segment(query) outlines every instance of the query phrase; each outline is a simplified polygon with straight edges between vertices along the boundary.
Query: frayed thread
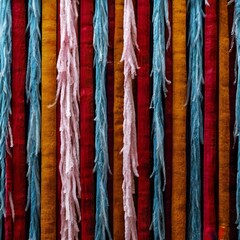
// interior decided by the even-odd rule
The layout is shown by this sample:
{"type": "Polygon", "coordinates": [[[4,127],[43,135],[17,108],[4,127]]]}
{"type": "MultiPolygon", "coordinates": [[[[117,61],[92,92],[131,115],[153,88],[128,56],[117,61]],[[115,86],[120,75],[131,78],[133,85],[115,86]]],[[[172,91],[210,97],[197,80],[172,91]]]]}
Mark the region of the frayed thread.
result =
{"type": "Polygon", "coordinates": [[[124,103],[123,116],[124,120],[123,125],[123,147],[122,151],[123,155],[123,182],[122,186],[123,194],[123,200],[125,231],[125,239],[128,240],[133,239],[133,240],[137,239],[136,217],[136,213],[133,199],[133,195],[135,192],[134,176],[138,176],[137,166],[138,166],[137,146],[137,142],[135,112],[134,102],[132,88],[132,81],[136,75],[137,67],[138,69],[137,58],[135,52],[135,48],[138,48],[137,41],[137,30],[136,26],[134,9],[132,0],[124,0],[124,8],[123,31],[123,51],[121,61],[124,62],[124,103]]]}
{"type": "Polygon", "coordinates": [[[80,183],[80,164],[79,141],[80,137],[79,128],[79,62],[78,41],[77,34],[78,4],[78,0],[60,0],[60,33],[61,39],[60,44],[60,50],[57,65],[58,74],[57,78],[58,84],[56,99],[60,99],[60,136],[61,140],[60,153],[61,155],[59,167],[62,185],[61,194],[61,239],[67,239],[71,240],[78,239],[79,228],[78,223],[81,219],[80,212],[80,207],[79,200],[81,192],[80,183]]]}
{"type": "Polygon", "coordinates": [[[41,35],[40,31],[41,11],[41,0],[28,0],[28,22],[27,29],[29,33],[28,56],[27,68],[26,83],[26,92],[27,100],[29,108],[28,131],[27,140],[27,157],[28,169],[27,173],[28,183],[28,189],[26,210],[30,208],[30,218],[29,239],[40,239],[40,161],[39,157],[40,151],[40,124],[41,120],[40,101],[40,94],[41,72],[41,56],[40,47],[41,35]]]}
{"type": "Polygon", "coordinates": [[[95,239],[97,240],[112,239],[109,226],[108,207],[109,207],[108,198],[107,188],[108,170],[110,169],[109,165],[108,146],[108,142],[107,117],[107,107],[106,84],[105,86],[106,78],[106,71],[108,48],[108,0],[96,0],[95,5],[94,22],[93,20],[94,30],[93,43],[95,51],[94,65],[96,69],[95,78],[96,85],[95,96],[95,102],[96,106],[95,115],[95,163],[94,172],[96,172],[96,213],[95,217],[96,221],[95,226],[95,239]]]}
{"type": "Polygon", "coordinates": [[[2,237],[3,225],[3,218],[6,214],[5,209],[5,187],[6,167],[5,162],[6,160],[7,142],[9,134],[9,119],[11,112],[11,70],[12,56],[11,58],[12,50],[12,46],[11,31],[12,27],[11,4],[11,0],[0,0],[0,62],[0,115],[0,238],[2,237]]]}
{"type": "Polygon", "coordinates": [[[190,152],[191,150],[190,159],[190,180],[189,201],[188,224],[188,239],[192,240],[201,239],[201,153],[200,148],[203,141],[203,119],[201,106],[203,98],[201,90],[203,82],[203,19],[204,15],[202,9],[203,0],[188,0],[188,23],[189,21],[188,30],[188,50],[189,54],[188,65],[188,98],[187,100],[190,107],[190,152]]]}
{"type": "Polygon", "coordinates": [[[167,93],[166,83],[169,84],[170,82],[166,77],[165,53],[165,49],[169,47],[170,43],[171,30],[169,18],[168,5],[168,0],[155,0],[153,6],[153,14],[152,18],[153,28],[153,53],[152,72],[151,74],[153,78],[153,92],[150,109],[151,107],[153,110],[153,120],[152,124],[153,142],[153,171],[151,176],[154,180],[154,188],[152,220],[151,228],[153,229],[154,239],[158,239],[162,240],[165,239],[165,222],[164,213],[163,192],[165,188],[166,180],[165,168],[164,153],[164,119],[163,100],[167,93]],[[166,26],[169,32],[169,38],[166,45],[165,36],[165,30],[166,26]]]}

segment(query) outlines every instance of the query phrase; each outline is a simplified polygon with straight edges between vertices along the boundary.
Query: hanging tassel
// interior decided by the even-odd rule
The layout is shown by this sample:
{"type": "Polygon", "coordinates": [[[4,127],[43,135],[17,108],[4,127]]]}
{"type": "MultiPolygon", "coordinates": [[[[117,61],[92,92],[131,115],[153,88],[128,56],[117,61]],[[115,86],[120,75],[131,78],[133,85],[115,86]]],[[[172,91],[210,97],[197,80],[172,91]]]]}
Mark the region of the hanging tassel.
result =
{"type": "Polygon", "coordinates": [[[124,209],[125,229],[125,239],[128,240],[133,239],[137,239],[136,219],[136,215],[133,198],[133,194],[135,193],[134,179],[134,175],[138,177],[137,165],[138,167],[137,152],[137,138],[136,133],[135,112],[133,95],[132,88],[132,81],[135,77],[138,66],[134,47],[138,48],[137,43],[137,31],[136,27],[134,9],[132,0],[125,0],[124,3],[123,36],[124,42],[123,47],[123,51],[121,61],[124,62],[124,106],[123,115],[124,119],[123,126],[123,150],[122,148],[123,156],[123,182],[122,186],[123,192],[123,205],[124,209]]]}
{"type": "Polygon", "coordinates": [[[40,166],[39,158],[40,148],[40,123],[41,119],[40,114],[40,95],[41,69],[41,62],[40,43],[41,35],[40,31],[41,11],[41,4],[39,0],[28,0],[28,24],[27,28],[29,32],[28,59],[27,65],[26,88],[26,94],[29,105],[28,135],[27,142],[27,156],[28,170],[27,174],[28,180],[28,187],[27,204],[26,209],[30,209],[30,220],[29,239],[39,239],[40,237],[40,174],[39,170],[40,166]]]}
{"type": "Polygon", "coordinates": [[[78,239],[78,231],[79,233],[78,221],[80,221],[80,208],[79,204],[80,192],[80,165],[79,161],[80,157],[79,152],[79,140],[80,136],[79,131],[79,57],[78,48],[77,29],[76,31],[78,14],[77,7],[77,1],[65,0],[60,0],[60,23],[61,45],[57,64],[58,74],[57,81],[58,79],[57,99],[60,98],[60,130],[61,144],[60,148],[61,158],[59,167],[62,185],[61,194],[61,239],[66,239],[70,240],[74,239],[78,239]]]}
{"type": "Polygon", "coordinates": [[[8,147],[7,140],[9,134],[11,144],[12,146],[12,138],[10,130],[9,118],[11,113],[11,105],[10,107],[11,99],[11,61],[12,63],[11,54],[12,49],[11,32],[12,27],[11,4],[11,0],[0,0],[0,62],[0,116],[0,238],[2,238],[3,224],[3,216],[5,216],[5,181],[6,169],[5,165],[6,153],[8,147]]]}
{"type": "Polygon", "coordinates": [[[202,8],[203,0],[188,0],[188,20],[189,24],[188,29],[188,50],[189,54],[188,67],[188,94],[190,109],[190,141],[191,145],[190,162],[190,180],[189,203],[188,235],[188,239],[196,240],[197,239],[201,239],[201,151],[200,147],[203,142],[203,119],[201,105],[203,98],[201,91],[201,87],[203,83],[203,15],[202,8]]]}
{"type": "MultiPolygon", "coordinates": [[[[232,33],[231,33],[235,40],[236,44],[236,62],[235,69],[236,79],[235,81],[237,90],[236,91],[235,115],[235,122],[234,135],[236,141],[237,139],[238,149],[238,158],[237,177],[236,198],[236,212],[237,216],[236,221],[238,232],[238,239],[240,239],[240,109],[240,57],[240,31],[239,33],[240,25],[240,1],[236,0],[235,3],[234,15],[233,22],[232,33]]],[[[233,43],[232,41],[232,46],[230,47],[233,47],[233,43]]],[[[229,4],[232,2],[230,0],[229,4]]]]}
{"type": "MultiPolygon", "coordinates": [[[[164,215],[163,196],[163,192],[165,188],[166,180],[165,168],[164,155],[164,122],[163,99],[164,95],[166,96],[167,91],[166,87],[166,83],[170,83],[166,77],[165,54],[165,22],[168,29],[168,32],[171,33],[168,12],[168,0],[155,0],[153,7],[153,14],[152,18],[153,26],[153,65],[152,69],[153,81],[153,94],[150,108],[153,108],[153,121],[152,125],[153,137],[153,171],[151,176],[154,180],[153,214],[152,223],[153,230],[154,234],[154,239],[158,239],[162,240],[165,239],[165,222],[164,215]]],[[[167,49],[170,43],[170,34],[167,45],[167,49]]]]}
{"type": "Polygon", "coordinates": [[[112,239],[110,233],[108,215],[108,207],[107,180],[109,166],[108,147],[107,103],[106,89],[105,85],[106,79],[106,70],[108,51],[108,4],[107,0],[96,0],[95,3],[94,26],[94,30],[93,43],[95,51],[95,55],[94,62],[96,70],[96,81],[95,102],[96,106],[95,115],[96,115],[95,120],[96,123],[95,128],[95,163],[94,172],[96,172],[96,208],[95,239],[103,240],[106,239],[106,232],[109,239],[112,239]]]}

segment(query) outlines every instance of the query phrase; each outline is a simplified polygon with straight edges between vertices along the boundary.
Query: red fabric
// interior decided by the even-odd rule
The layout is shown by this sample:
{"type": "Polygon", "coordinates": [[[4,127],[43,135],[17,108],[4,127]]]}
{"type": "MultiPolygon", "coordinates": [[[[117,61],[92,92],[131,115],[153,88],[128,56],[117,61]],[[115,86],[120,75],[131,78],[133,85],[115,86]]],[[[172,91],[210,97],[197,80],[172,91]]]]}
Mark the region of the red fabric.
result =
{"type": "Polygon", "coordinates": [[[93,5],[94,1],[82,0],[80,8],[80,73],[80,98],[81,96],[80,105],[80,151],[80,162],[81,194],[81,235],[83,240],[94,239],[95,219],[95,189],[93,169],[94,167],[95,150],[94,139],[94,89],[93,66],[93,11],[94,7],[93,5]]]}
{"type": "Polygon", "coordinates": [[[205,8],[206,15],[205,20],[205,47],[204,51],[205,61],[205,74],[204,109],[204,153],[203,188],[204,192],[203,199],[203,239],[208,240],[217,239],[217,228],[216,224],[217,210],[216,188],[217,184],[217,152],[218,141],[217,140],[218,99],[217,91],[218,87],[217,73],[218,71],[218,41],[217,18],[217,0],[210,0],[209,3],[211,7],[207,6],[205,8]]]}
{"type": "Polygon", "coordinates": [[[138,229],[138,239],[150,239],[151,233],[149,229],[151,222],[151,199],[150,186],[151,164],[151,149],[150,151],[151,144],[150,125],[151,127],[150,116],[150,103],[151,99],[150,78],[150,37],[149,39],[150,33],[151,20],[150,9],[150,1],[143,0],[139,0],[137,7],[137,17],[138,43],[140,51],[137,53],[139,68],[137,76],[137,109],[138,123],[137,127],[138,157],[139,165],[138,169],[139,173],[138,184],[137,225],[138,229]]]}
{"type": "MultiPolygon", "coordinates": [[[[164,117],[165,133],[165,146],[164,150],[165,154],[166,178],[166,187],[164,195],[164,199],[165,221],[165,228],[166,240],[170,240],[172,239],[171,232],[172,232],[171,227],[172,226],[171,221],[171,211],[172,205],[171,207],[172,200],[171,202],[172,196],[172,108],[173,110],[172,102],[173,80],[172,57],[172,41],[170,45],[170,46],[166,53],[166,75],[167,79],[171,81],[171,84],[167,86],[167,96],[165,99],[165,113],[164,117]]],[[[168,0],[169,8],[169,17],[170,23],[172,26],[172,0],[168,0]]],[[[166,41],[168,38],[169,34],[166,30],[166,41]]]]}
{"type": "MultiPolygon", "coordinates": [[[[4,232],[5,240],[12,240],[13,238],[13,228],[12,215],[9,198],[9,193],[12,193],[12,187],[13,183],[12,174],[12,158],[7,152],[6,159],[6,187],[5,196],[6,212],[6,216],[4,220],[4,232]]],[[[12,151],[10,149],[11,153],[12,155],[12,151]]],[[[9,146],[9,142],[8,140],[8,144],[9,146]]]]}
{"type": "MultiPolygon", "coordinates": [[[[108,122],[108,144],[109,162],[112,173],[113,173],[113,141],[114,143],[113,134],[113,113],[114,91],[114,41],[115,19],[115,0],[108,0],[108,5],[109,37],[108,57],[107,72],[107,96],[108,122]]],[[[113,175],[109,173],[108,178],[108,187],[109,209],[109,222],[111,234],[113,231],[113,175]]]]}
{"type": "MultiPolygon", "coordinates": [[[[5,239],[26,240],[26,215],[25,211],[26,203],[26,148],[25,121],[25,89],[26,67],[26,15],[25,0],[13,0],[12,3],[12,114],[11,123],[14,145],[12,152],[12,163],[11,158],[7,157],[7,176],[8,186],[12,187],[12,192],[15,214],[15,220],[13,224],[9,221],[5,222],[5,229],[13,229],[12,233],[7,237],[5,234],[5,239]],[[12,186],[9,181],[12,176],[12,186]]],[[[8,204],[6,209],[8,217],[11,211],[8,204]]]]}
{"type": "MultiPolygon", "coordinates": [[[[230,156],[230,169],[229,167],[230,175],[230,190],[229,188],[230,194],[230,212],[229,210],[230,218],[230,239],[237,239],[237,230],[235,222],[236,220],[236,186],[237,164],[237,147],[236,142],[234,145],[234,138],[233,136],[235,120],[235,109],[236,89],[236,85],[234,84],[235,78],[234,67],[235,69],[235,55],[236,57],[235,45],[229,55],[229,88],[230,94],[229,92],[230,102],[230,151],[231,149],[230,156]]],[[[229,25],[229,34],[230,44],[231,42],[232,37],[231,33],[233,21],[234,11],[234,4],[232,4],[228,6],[229,13],[228,11],[229,25]]],[[[229,48],[230,50],[230,45],[229,48]]]]}

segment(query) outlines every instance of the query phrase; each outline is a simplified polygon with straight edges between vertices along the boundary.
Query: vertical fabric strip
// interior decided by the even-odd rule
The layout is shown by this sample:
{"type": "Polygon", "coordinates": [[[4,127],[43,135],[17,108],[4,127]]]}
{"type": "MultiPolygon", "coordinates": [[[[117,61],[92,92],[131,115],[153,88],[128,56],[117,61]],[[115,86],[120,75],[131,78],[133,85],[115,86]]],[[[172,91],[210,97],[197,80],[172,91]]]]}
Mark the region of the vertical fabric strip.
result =
{"type": "Polygon", "coordinates": [[[109,217],[110,231],[112,234],[113,230],[113,173],[112,175],[113,170],[113,148],[114,144],[113,125],[113,114],[114,92],[114,42],[115,20],[115,0],[108,0],[108,16],[109,32],[108,30],[109,38],[108,54],[107,75],[107,105],[108,117],[107,115],[108,121],[108,146],[109,158],[110,170],[111,168],[112,172],[109,172],[108,184],[109,198],[109,217]]]}
{"type": "MultiPolygon", "coordinates": [[[[172,92],[173,84],[169,84],[168,88],[167,97],[165,99],[164,124],[165,138],[164,145],[165,143],[164,150],[166,170],[166,187],[164,195],[164,206],[165,216],[165,236],[166,240],[171,240],[171,230],[172,226],[171,219],[171,210],[172,202],[171,204],[172,194],[172,153],[173,155],[172,148],[172,143],[173,139],[172,132],[172,110],[173,105],[172,98],[172,92]]],[[[169,47],[166,52],[166,76],[169,81],[172,82],[173,75],[172,68],[172,39],[171,37],[169,47]]],[[[172,0],[168,0],[169,17],[170,25],[172,25],[172,0]]],[[[166,33],[165,40],[168,36],[166,33]]]]}
{"type": "MultiPolygon", "coordinates": [[[[204,76],[205,80],[204,103],[204,153],[203,176],[203,240],[210,240],[217,237],[217,228],[216,224],[217,212],[217,206],[216,191],[215,191],[217,180],[217,150],[218,112],[218,98],[217,94],[218,86],[218,65],[218,34],[217,30],[218,26],[217,11],[217,0],[209,0],[209,6],[205,7],[206,18],[205,16],[204,45],[204,69],[205,73],[204,76]]],[[[222,108],[220,111],[224,111],[222,108]]]]}
{"type": "Polygon", "coordinates": [[[12,130],[14,138],[13,157],[13,166],[12,171],[13,175],[13,193],[12,191],[15,216],[13,226],[13,239],[20,240],[26,240],[26,212],[25,214],[26,201],[26,151],[25,106],[25,91],[26,69],[27,56],[26,51],[26,0],[21,0],[19,1],[15,0],[12,3],[12,74],[12,94],[13,92],[12,100],[12,130]]]}
{"type": "Polygon", "coordinates": [[[56,90],[56,24],[57,10],[56,1],[43,0],[42,3],[42,86],[42,107],[41,150],[41,222],[41,239],[56,239],[56,165],[57,167],[56,158],[56,107],[49,108],[48,105],[53,103],[55,98],[56,90]]]}
{"type": "Polygon", "coordinates": [[[189,140],[190,146],[189,169],[189,197],[188,220],[188,240],[201,239],[201,148],[201,143],[203,143],[203,121],[201,105],[202,101],[202,91],[201,91],[203,80],[203,56],[202,52],[203,44],[203,19],[202,6],[203,0],[188,0],[188,49],[188,102],[190,110],[189,114],[190,124],[190,133],[189,140]]]}
{"type": "Polygon", "coordinates": [[[185,240],[186,236],[186,108],[185,106],[187,89],[186,88],[186,0],[172,0],[172,39],[173,61],[173,136],[172,177],[172,211],[171,215],[172,219],[172,239],[185,240]]]}
{"type": "MultiPolygon", "coordinates": [[[[229,208],[230,206],[229,213],[230,230],[229,235],[230,239],[237,239],[238,231],[235,224],[236,218],[236,186],[237,164],[237,147],[236,140],[233,134],[234,130],[235,120],[235,108],[236,90],[236,86],[235,81],[236,77],[235,70],[236,50],[236,46],[234,45],[229,53],[229,66],[228,64],[229,72],[229,91],[230,113],[230,150],[229,179],[229,208]]],[[[232,43],[232,28],[234,13],[234,4],[228,5],[228,29],[229,33],[228,35],[230,43],[232,43]]],[[[229,48],[230,50],[230,45],[229,48]]]]}
{"type": "Polygon", "coordinates": [[[123,158],[120,152],[122,148],[123,140],[123,99],[124,95],[123,88],[124,81],[123,72],[123,65],[124,64],[120,63],[123,47],[123,10],[124,0],[115,0],[115,22],[114,45],[114,152],[113,175],[113,238],[117,240],[124,239],[124,223],[123,202],[122,185],[123,179],[122,174],[123,158]]]}
{"type": "Polygon", "coordinates": [[[218,33],[219,58],[219,115],[218,113],[219,119],[218,142],[219,146],[218,148],[219,154],[219,170],[218,177],[219,181],[218,198],[219,196],[218,205],[218,220],[219,224],[218,231],[218,238],[221,240],[229,240],[229,172],[230,150],[230,119],[229,96],[229,48],[228,25],[228,9],[225,0],[219,1],[219,35],[218,33]]]}
{"type": "MultiPolygon", "coordinates": [[[[152,175],[154,183],[153,202],[153,213],[152,222],[154,237],[156,239],[165,239],[165,221],[164,216],[163,193],[165,189],[166,181],[165,162],[164,155],[164,115],[163,104],[164,98],[167,94],[167,89],[166,84],[170,82],[166,78],[165,51],[166,47],[165,40],[165,21],[170,33],[170,25],[168,13],[168,1],[166,0],[161,1],[155,0],[153,6],[153,14],[152,18],[153,26],[153,55],[152,64],[153,86],[153,93],[151,103],[151,107],[153,110],[152,130],[153,134],[153,170],[152,175]]],[[[169,45],[169,42],[166,44],[169,45]]]]}
{"type": "Polygon", "coordinates": [[[40,121],[41,123],[40,114],[40,93],[41,71],[41,61],[40,44],[41,34],[40,30],[41,10],[41,2],[38,0],[28,0],[28,30],[29,34],[28,49],[27,76],[26,77],[26,94],[28,103],[29,111],[28,128],[27,151],[27,156],[28,170],[27,174],[28,180],[28,190],[27,205],[26,209],[30,209],[30,218],[29,239],[39,239],[40,235],[40,163],[39,159],[40,149],[40,121]]]}
{"type": "Polygon", "coordinates": [[[81,116],[80,126],[81,138],[81,184],[82,188],[81,201],[82,214],[81,233],[82,238],[92,239],[94,238],[95,216],[95,184],[93,171],[94,165],[95,146],[94,145],[94,84],[93,61],[93,17],[94,1],[83,0],[81,1],[80,38],[80,64],[81,68],[80,77],[80,84],[81,100],[80,104],[81,116]]]}
{"type": "Polygon", "coordinates": [[[149,228],[151,223],[151,194],[150,190],[151,158],[151,148],[150,121],[150,112],[149,108],[150,104],[150,95],[151,91],[150,86],[151,83],[150,78],[150,25],[151,21],[150,10],[150,1],[143,0],[139,0],[137,6],[137,19],[138,39],[138,43],[140,51],[137,52],[139,67],[137,79],[137,109],[138,123],[137,128],[138,158],[139,164],[138,171],[139,169],[138,188],[138,214],[137,218],[138,234],[138,239],[141,240],[150,239],[151,236],[149,228]]]}
{"type": "Polygon", "coordinates": [[[94,28],[93,43],[95,51],[94,61],[95,69],[95,84],[96,88],[95,93],[95,107],[96,105],[95,114],[95,165],[94,170],[96,173],[96,212],[95,235],[95,239],[104,240],[108,236],[109,239],[111,239],[111,235],[109,227],[108,208],[109,205],[107,188],[109,164],[108,147],[108,140],[107,107],[106,82],[106,69],[108,53],[108,4],[107,0],[103,1],[97,0],[95,3],[94,23],[94,28]]]}
{"type": "Polygon", "coordinates": [[[8,132],[10,124],[9,123],[9,119],[11,112],[11,108],[10,104],[11,100],[11,66],[12,58],[11,54],[12,50],[12,39],[11,37],[12,23],[11,0],[1,0],[0,3],[1,6],[0,11],[0,27],[1,31],[0,42],[0,89],[4,89],[0,95],[0,107],[1,105],[0,114],[0,133],[1,131],[0,138],[0,173],[1,171],[0,180],[0,238],[4,237],[2,236],[3,227],[3,216],[5,216],[5,185],[6,169],[5,165],[6,155],[6,146],[8,146],[7,140],[8,138],[8,132]]]}
{"type": "Polygon", "coordinates": [[[137,147],[137,143],[135,111],[133,94],[132,89],[132,82],[135,77],[138,66],[135,51],[135,47],[137,47],[137,30],[135,21],[135,17],[134,8],[132,0],[125,0],[124,3],[123,36],[124,41],[123,46],[123,51],[121,61],[124,62],[124,98],[123,119],[124,117],[123,126],[123,147],[122,151],[123,155],[123,182],[122,186],[123,194],[124,219],[125,223],[125,239],[128,240],[133,239],[137,239],[136,214],[133,197],[135,190],[134,176],[138,176],[137,168],[138,164],[137,147]]]}
{"type": "Polygon", "coordinates": [[[236,222],[238,230],[238,239],[240,239],[240,135],[240,110],[239,112],[240,106],[240,70],[239,72],[240,66],[239,67],[240,61],[240,32],[238,31],[240,27],[240,1],[235,1],[235,6],[234,17],[233,22],[232,35],[234,35],[236,43],[236,93],[235,114],[235,121],[234,136],[235,136],[238,148],[238,152],[237,157],[238,161],[237,172],[236,193],[236,222]]]}
{"type": "Polygon", "coordinates": [[[77,25],[78,12],[77,1],[61,0],[60,3],[60,23],[61,45],[57,63],[58,77],[57,75],[58,84],[57,95],[60,99],[60,131],[61,141],[60,152],[61,156],[59,168],[62,183],[61,196],[61,239],[78,239],[78,234],[79,230],[78,223],[80,219],[80,207],[79,203],[80,193],[80,181],[79,162],[80,158],[79,139],[79,55],[78,50],[77,25]]]}

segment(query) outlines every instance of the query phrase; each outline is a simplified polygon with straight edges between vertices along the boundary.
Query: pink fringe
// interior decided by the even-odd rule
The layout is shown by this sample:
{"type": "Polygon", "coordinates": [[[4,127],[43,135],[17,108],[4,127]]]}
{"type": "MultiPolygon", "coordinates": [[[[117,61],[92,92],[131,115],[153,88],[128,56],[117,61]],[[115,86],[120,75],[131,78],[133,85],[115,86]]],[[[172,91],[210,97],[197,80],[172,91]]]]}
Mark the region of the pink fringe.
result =
{"type": "Polygon", "coordinates": [[[79,131],[79,60],[77,32],[77,20],[78,16],[77,7],[78,0],[60,0],[60,22],[61,44],[57,65],[58,73],[57,81],[58,79],[57,99],[60,98],[60,127],[61,145],[60,150],[61,156],[59,169],[62,183],[61,198],[61,239],[66,239],[70,240],[74,239],[78,239],[78,231],[79,233],[78,221],[81,221],[79,199],[81,190],[80,185],[79,140],[80,136],[79,131]]]}
{"type": "Polygon", "coordinates": [[[123,26],[124,36],[123,34],[124,41],[123,52],[121,61],[124,61],[124,110],[123,115],[124,119],[123,126],[123,150],[122,148],[123,155],[123,185],[122,183],[123,195],[124,214],[125,222],[125,239],[128,240],[133,239],[133,240],[137,239],[136,215],[133,198],[133,194],[135,193],[134,176],[138,176],[137,165],[138,167],[137,144],[136,128],[135,117],[135,111],[133,94],[132,89],[132,80],[136,75],[136,71],[138,67],[137,60],[135,52],[135,47],[138,48],[137,43],[137,31],[136,27],[134,9],[132,0],[124,0],[124,21],[123,26]]]}

